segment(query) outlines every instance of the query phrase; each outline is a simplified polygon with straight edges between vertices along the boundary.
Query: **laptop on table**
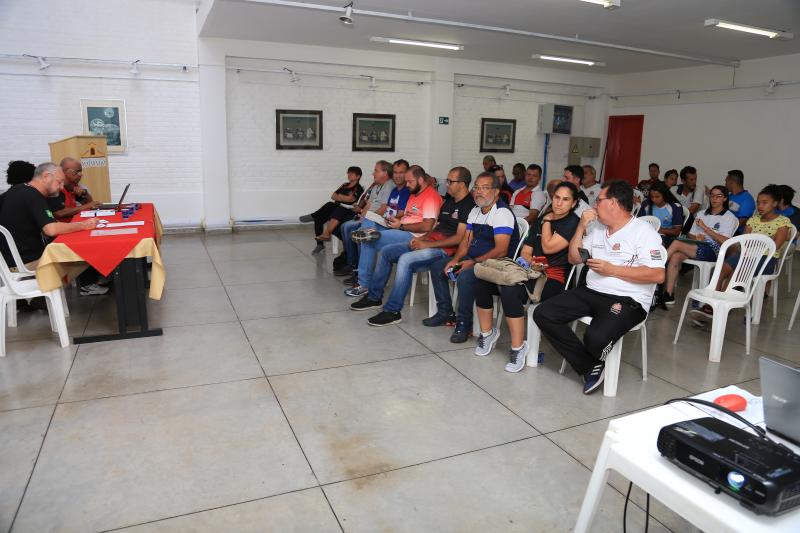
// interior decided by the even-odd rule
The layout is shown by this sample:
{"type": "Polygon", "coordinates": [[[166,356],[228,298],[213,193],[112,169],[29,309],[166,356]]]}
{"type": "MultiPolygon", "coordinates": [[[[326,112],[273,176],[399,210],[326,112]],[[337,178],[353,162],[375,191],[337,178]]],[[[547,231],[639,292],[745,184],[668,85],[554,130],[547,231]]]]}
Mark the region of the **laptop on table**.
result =
{"type": "Polygon", "coordinates": [[[104,203],[97,207],[97,209],[102,210],[113,210],[117,211],[121,210],[123,203],[129,188],[131,184],[127,184],[125,187],[121,197],[118,203],[104,203]]]}
{"type": "Polygon", "coordinates": [[[800,370],[764,357],[760,357],[759,362],[765,423],[767,430],[795,444],[800,445],[800,370]]]}

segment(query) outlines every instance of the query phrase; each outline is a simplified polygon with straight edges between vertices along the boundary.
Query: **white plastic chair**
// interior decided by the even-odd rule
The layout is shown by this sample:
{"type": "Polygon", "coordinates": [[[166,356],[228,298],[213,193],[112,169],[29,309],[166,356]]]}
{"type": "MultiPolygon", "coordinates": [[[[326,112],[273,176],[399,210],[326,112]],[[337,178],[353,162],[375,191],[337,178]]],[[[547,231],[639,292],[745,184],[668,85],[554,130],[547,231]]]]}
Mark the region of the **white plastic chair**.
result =
{"type": "MultiPolygon", "coordinates": [[[[607,355],[605,359],[604,386],[604,396],[611,397],[616,396],[618,381],[619,370],[621,362],[621,354],[624,336],[614,343],[612,350],[607,355]]],[[[647,382],[647,341],[646,318],[642,322],[630,329],[629,333],[633,331],[640,331],[641,343],[642,369],[642,380],[647,382]]],[[[592,321],[592,317],[583,317],[578,320],[588,326],[592,321]]],[[[563,374],[566,368],[567,362],[564,358],[559,373],[563,374]]],[[[574,329],[578,323],[574,323],[573,328],[574,329]]]]}
{"type": "Polygon", "coordinates": [[[762,275],[758,282],[753,296],[752,309],[752,324],[759,324],[761,316],[766,289],[766,284],[771,281],[770,295],[772,299],[773,307],[773,318],[777,318],[778,292],[778,284],[782,269],[789,253],[790,249],[793,249],[792,243],[797,234],[797,229],[792,225],[789,231],[789,237],[785,244],[775,270],[772,274],[766,274],[762,275]]]}
{"type": "Polygon", "coordinates": [[[705,288],[691,290],[686,296],[673,344],[677,343],[689,302],[693,300],[710,305],[713,310],[713,316],[709,356],[709,361],[719,362],[729,311],[736,308],[745,308],[746,316],[746,353],[750,354],[751,301],[755,288],[768,261],[764,261],[760,268],[756,268],[760,259],[765,255],[770,256],[775,253],[775,242],[769,237],[759,234],[747,234],[728,239],[721,246],[711,279],[705,288]],[[716,289],[728,248],[738,244],[740,248],[740,259],[725,291],[717,291],[716,289]]]}
{"type": "Polygon", "coordinates": [[[661,227],[661,223],[660,219],[654,216],[650,215],[646,215],[638,218],[649,223],[657,233],[661,227]]]}
{"type": "MultiPolygon", "coordinates": [[[[529,303],[527,311],[527,333],[526,337],[528,342],[530,356],[527,359],[526,366],[533,367],[538,366],[538,356],[541,337],[541,332],[533,319],[533,313],[535,309],[539,304],[537,303],[529,303]]],[[[565,284],[565,288],[569,287],[570,283],[574,276],[578,276],[580,271],[577,267],[583,265],[573,265],[568,276],[565,284]]]]}
{"type": "MultiPolygon", "coordinates": [[[[6,263],[4,257],[0,261],[0,279],[3,285],[0,289],[0,356],[5,356],[5,328],[7,308],[11,305],[16,306],[16,300],[42,297],[46,298],[52,332],[58,332],[61,346],[65,347],[69,345],[69,339],[63,305],[63,290],[59,288],[49,292],[42,292],[38,287],[38,281],[34,278],[27,278],[15,277],[6,263]]],[[[13,250],[14,244],[12,239],[9,243],[6,229],[2,234],[13,250]]]]}
{"type": "MultiPolygon", "coordinates": [[[[10,251],[16,267],[16,272],[10,272],[11,265],[8,265],[10,275],[13,279],[18,280],[30,279],[35,277],[35,272],[27,268],[24,263],[18,250],[11,234],[4,226],[0,226],[0,233],[4,237],[10,251]]],[[[16,300],[7,302],[7,322],[9,327],[17,327],[17,315],[16,300]]],[[[64,291],[61,291],[63,309],[66,317],[70,316],[64,291]]]]}
{"type": "Polygon", "coordinates": [[[703,261],[695,259],[685,259],[684,264],[693,266],[695,269],[693,273],[692,284],[692,289],[698,289],[707,286],[711,277],[715,264],[715,262],[709,261],[703,261]]]}
{"type": "Polygon", "coordinates": [[[800,308],[800,292],[798,292],[798,295],[795,301],[792,314],[789,323],[787,330],[789,332],[792,328],[798,312],[798,308],[800,308]]]}
{"type": "Polygon", "coordinates": [[[339,240],[336,236],[332,236],[330,243],[331,242],[332,253],[334,257],[339,255],[339,240]]]}
{"type": "Polygon", "coordinates": [[[785,263],[787,278],[787,292],[790,293],[792,292],[792,276],[794,256],[796,252],[797,248],[797,243],[793,241],[790,245],[790,250],[786,258],[785,263]]]}

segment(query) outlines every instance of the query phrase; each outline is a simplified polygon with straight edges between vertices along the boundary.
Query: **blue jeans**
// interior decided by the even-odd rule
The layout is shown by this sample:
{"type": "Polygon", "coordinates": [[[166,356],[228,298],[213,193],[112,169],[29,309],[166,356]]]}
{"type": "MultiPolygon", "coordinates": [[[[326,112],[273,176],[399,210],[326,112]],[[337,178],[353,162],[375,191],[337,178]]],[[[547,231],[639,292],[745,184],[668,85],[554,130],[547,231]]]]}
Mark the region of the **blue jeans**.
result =
{"type": "Polygon", "coordinates": [[[377,253],[386,247],[393,244],[403,243],[407,244],[414,237],[410,232],[393,229],[386,229],[381,232],[381,238],[375,241],[367,242],[361,244],[360,254],[358,264],[358,282],[360,287],[369,287],[373,272],[374,265],[377,253]]]}
{"type": "Polygon", "coordinates": [[[358,251],[357,244],[353,242],[351,238],[352,232],[358,229],[361,225],[362,220],[350,220],[341,225],[341,233],[348,264],[355,268],[358,263],[358,251]]]}
{"type": "Polygon", "coordinates": [[[381,300],[391,272],[393,263],[397,263],[397,267],[394,284],[388,299],[384,307],[384,311],[399,313],[402,309],[405,298],[411,286],[413,273],[428,270],[431,264],[447,256],[441,248],[430,248],[411,251],[406,243],[399,243],[385,246],[382,250],[369,286],[368,297],[372,300],[380,301],[381,300]]]}
{"type": "MultiPolygon", "coordinates": [[[[458,307],[456,311],[456,321],[465,323],[468,328],[472,327],[473,311],[477,281],[473,268],[458,272],[456,283],[458,290],[458,307]]],[[[449,288],[449,280],[443,270],[452,257],[446,257],[430,265],[432,283],[437,307],[437,314],[449,316],[453,314],[452,301],[449,288]]]]}

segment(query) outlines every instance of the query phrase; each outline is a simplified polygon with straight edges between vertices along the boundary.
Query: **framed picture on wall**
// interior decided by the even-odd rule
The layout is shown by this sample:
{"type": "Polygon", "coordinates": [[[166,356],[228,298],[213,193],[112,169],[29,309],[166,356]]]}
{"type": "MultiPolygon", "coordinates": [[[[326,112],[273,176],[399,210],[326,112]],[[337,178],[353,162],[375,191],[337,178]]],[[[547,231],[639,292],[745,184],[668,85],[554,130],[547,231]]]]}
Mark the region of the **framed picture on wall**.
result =
{"type": "Polygon", "coordinates": [[[481,118],[481,129],[480,152],[507,152],[511,153],[515,151],[516,120],[512,119],[486,118],[481,118]]]}
{"type": "Polygon", "coordinates": [[[310,110],[280,110],[276,111],[276,149],[283,150],[299,149],[304,150],[323,150],[323,116],[322,111],[310,110]]]}
{"type": "Polygon", "coordinates": [[[100,135],[106,137],[108,153],[124,153],[127,149],[127,137],[125,104],[124,100],[81,99],[82,127],[83,133],[89,135],[100,135]]]}
{"type": "Polygon", "coordinates": [[[388,114],[371,114],[353,113],[352,141],[352,151],[370,151],[395,152],[395,127],[396,115],[388,114]]]}

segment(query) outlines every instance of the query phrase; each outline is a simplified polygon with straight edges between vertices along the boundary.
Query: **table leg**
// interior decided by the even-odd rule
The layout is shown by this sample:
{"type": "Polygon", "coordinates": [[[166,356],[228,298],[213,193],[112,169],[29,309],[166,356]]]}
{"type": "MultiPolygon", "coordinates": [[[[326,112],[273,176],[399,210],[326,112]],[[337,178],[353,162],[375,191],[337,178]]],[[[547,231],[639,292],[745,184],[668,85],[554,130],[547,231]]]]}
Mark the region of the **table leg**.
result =
{"type": "Polygon", "coordinates": [[[576,533],[585,533],[591,530],[591,526],[597,511],[608,477],[608,461],[612,440],[607,432],[603,440],[578,517],[574,531],[576,533]]]}
{"type": "Polygon", "coordinates": [[[163,334],[162,328],[149,329],[146,304],[146,298],[147,274],[146,263],[139,259],[129,258],[124,260],[114,271],[114,281],[118,327],[120,333],[79,337],[74,338],[74,344],[80,344],[113,340],[154,336],[159,336],[163,334]],[[138,331],[128,332],[129,327],[137,327],[138,331]]]}

